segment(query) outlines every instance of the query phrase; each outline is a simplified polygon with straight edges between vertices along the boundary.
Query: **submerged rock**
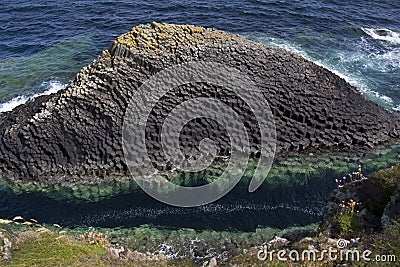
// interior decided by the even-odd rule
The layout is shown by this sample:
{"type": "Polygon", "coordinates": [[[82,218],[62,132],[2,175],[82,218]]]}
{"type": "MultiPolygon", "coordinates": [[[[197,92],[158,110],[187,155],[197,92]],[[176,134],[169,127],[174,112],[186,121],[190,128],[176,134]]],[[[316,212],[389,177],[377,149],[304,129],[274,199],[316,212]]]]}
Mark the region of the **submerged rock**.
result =
{"type": "MultiPolygon", "coordinates": [[[[358,90],[328,70],[291,53],[248,40],[242,37],[217,30],[187,25],[177,25],[153,23],[149,25],[140,25],[118,38],[90,65],[79,72],[74,81],[63,90],[51,95],[39,97],[6,113],[0,114],[0,166],[1,176],[11,179],[58,181],[100,181],[129,174],[122,150],[122,131],[123,117],[133,92],[150,77],[164,68],[185,62],[196,61],[212,61],[236,68],[251,78],[261,90],[274,115],[277,134],[277,152],[329,149],[345,149],[353,147],[372,147],[398,136],[400,125],[399,117],[365,98],[358,90]]],[[[158,157],[159,120],[173,107],[188,99],[221,93],[221,98],[226,97],[212,84],[196,84],[178,88],[166,96],[166,102],[153,115],[153,132],[147,137],[149,141],[148,151],[158,157]]],[[[222,147],[226,147],[225,132],[211,121],[192,121],[183,133],[183,148],[190,149],[206,137],[218,138],[222,147]]],[[[244,121],[252,122],[252,117],[238,100],[236,107],[244,121]]],[[[259,131],[249,132],[253,142],[258,143],[259,131]]],[[[224,157],[227,152],[221,152],[224,157]]]]}

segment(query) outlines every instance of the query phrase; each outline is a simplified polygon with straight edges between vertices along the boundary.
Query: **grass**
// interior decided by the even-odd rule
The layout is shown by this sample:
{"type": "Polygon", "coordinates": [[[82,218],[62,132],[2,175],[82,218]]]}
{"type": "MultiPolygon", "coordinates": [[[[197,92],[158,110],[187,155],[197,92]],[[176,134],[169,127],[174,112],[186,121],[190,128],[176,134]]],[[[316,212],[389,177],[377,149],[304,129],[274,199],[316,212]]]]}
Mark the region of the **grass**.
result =
{"type": "Polygon", "coordinates": [[[52,233],[39,235],[40,237],[29,240],[20,244],[15,245],[12,250],[13,256],[13,261],[5,266],[9,267],[16,266],[20,267],[25,266],[102,266],[106,266],[102,260],[101,256],[105,254],[106,250],[105,246],[91,245],[85,244],[67,236],[62,236],[52,233]]]}
{"type": "Polygon", "coordinates": [[[26,240],[20,244],[14,245],[12,252],[13,257],[11,262],[4,265],[7,267],[41,267],[45,266],[72,267],[76,266],[83,267],[90,267],[94,266],[98,267],[107,266],[126,266],[130,267],[149,266],[195,266],[192,260],[187,259],[167,261],[163,262],[139,261],[127,261],[115,259],[106,254],[106,246],[89,244],[79,241],[69,236],[63,236],[52,232],[43,234],[37,237],[26,240]]]}
{"type": "Polygon", "coordinates": [[[369,235],[365,235],[363,236],[365,243],[370,244],[370,248],[375,254],[388,255],[397,255],[397,260],[400,265],[400,223],[395,223],[380,233],[376,233],[369,235]]]}
{"type": "MultiPolygon", "coordinates": [[[[203,262],[210,259],[210,255],[202,259],[197,259],[195,264],[194,259],[183,252],[179,254],[176,259],[159,262],[144,260],[132,261],[118,260],[111,258],[110,254],[106,253],[105,246],[90,244],[86,242],[78,241],[77,236],[81,233],[89,231],[88,229],[82,229],[78,232],[67,230],[64,237],[58,233],[59,229],[54,229],[54,232],[48,232],[40,234],[36,234],[28,238],[21,238],[21,233],[32,232],[40,230],[39,226],[28,227],[21,224],[12,224],[0,225],[1,231],[9,236],[13,239],[12,256],[12,261],[5,266],[126,266],[198,266],[203,262]]],[[[132,242],[123,242],[120,239],[122,246],[145,253],[147,251],[156,253],[157,244],[162,243],[169,243],[174,246],[177,250],[182,250],[186,246],[190,246],[190,241],[197,237],[200,241],[196,246],[206,242],[205,248],[213,247],[222,249],[223,246],[229,246],[230,243],[240,244],[241,248],[248,248],[258,245],[271,238],[278,232],[281,234],[285,231],[278,231],[277,229],[258,229],[256,233],[237,233],[233,232],[197,231],[190,229],[168,230],[149,227],[140,227],[135,230],[125,233],[126,229],[120,233],[125,236],[132,242]]],[[[318,225],[311,225],[303,229],[315,230],[318,225]]],[[[217,261],[222,266],[227,265],[219,260],[217,261]]],[[[298,229],[292,228],[286,231],[298,229]]],[[[239,251],[232,254],[237,255],[239,251]]]]}
{"type": "Polygon", "coordinates": [[[301,264],[297,264],[297,265],[294,264],[288,265],[288,263],[281,262],[277,261],[270,261],[268,260],[262,261],[257,258],[257,255],[244,254],[240,254],[229,261],[230,266],[247,267],[257,267],[261,266],[276,267],[299,266],[303,266],[301,264]]]}

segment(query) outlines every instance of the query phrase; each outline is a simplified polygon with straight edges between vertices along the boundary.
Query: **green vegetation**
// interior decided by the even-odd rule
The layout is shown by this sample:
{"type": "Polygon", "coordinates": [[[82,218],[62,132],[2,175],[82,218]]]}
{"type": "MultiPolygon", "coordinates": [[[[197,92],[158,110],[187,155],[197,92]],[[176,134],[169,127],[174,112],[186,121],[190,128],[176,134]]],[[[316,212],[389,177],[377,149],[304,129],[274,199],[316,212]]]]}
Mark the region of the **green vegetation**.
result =
{"type": "Polygon", "coordinates": [[[391,197],[400,183],[400,164],[387,169],[381,170],[374,173],[370,175],[370,179],[362,185],[361,190],[363,193],[361,197],[361,201],[365,203],[368,210],[377,215],[381,216],[391,197]]]}
{"type": "MultiPolygon", "coordinates": [[[[269,266],[274,267],[299,266],[310,267],[308,266],[321,267],[348,266],[400,266],[400,224],[395,222],[391,227],[386,229],[381,232],[377,232],[372,234],[365,234],[357,231],[357,234],[361,241],[356,245],[352,244],[351,247],[360,251],[360,256],[364,250],[369,250],[373,253],[368,257],[374,261],[368,262],[361,258],[360,261],[340,261],[339,257],[333,261],[326,257],[323,261],[290,261],[279,261],[277,258],[277,254],[275,253],[272,262],[268,258],[263,261],[258,259],[257,254],[258,248],[255,248],[252,252],[242,253],[231,258],[226,262],[226,266],[236,266],[240,267],[255,266],[269,266]],[[376,256],[382,257],[383,255],[387,259],[392,259],[385,262],[374,262],[376,256]]],[[[318,244],[319,250],[326,249],[330,247],[335,248],[333,244],[328,244],[326,237],[322,236],[314,237],[311,242],[313,244],[318,244]]],[[[309,248],[300,241],[286,247],[280,248],[289,250],[296,249],[300,251],[309,248]]],[[[284,256],[287,258],[287,254],[284,256]]]]}
{"type": "Polygon", "coordinates": [[[361,220],[359,216],[357,214],[353,213],[346,213],[342,214],[339,214],[335,216],[334,222],[339,230],[340,236],[345,237],[352,237],[353,234],[358,234],[359,231],[362,230],[361,220]]]}
{"type": "Polygon", "coordinates": [[[54,233],[47,233],[39,235],[41,237],[35,237],[13,247],[12,254],[13,258],[12,262],[5,265],[8,266],[56,266],[105,266],[102,263],[101,255],[105,254],[106,249],[104,247],[96,245],[89,245],[77,241],[67,236],[58,235],[54,233]]]}
{"type": "MultiPolygon", "coordinates": [[[[385,229],[380,233],[376,233],[368,235],[362,235],[362,238],[364,238],[364,243],[369,244],[369,248],[372,250],[375,255],[397,255],[397,263],[400,264],[400,223],[394,223],[385,229]]],[[[394,266],[400,266],[398,265],[393,265],[394,266]]]]}
{"type": "Polygon", "coordinates": [[[132,228],[111,229],[99,228],[76,228],[72,230],[67,230],[70,234],[77,237],[82,233],[91,231],[104,233],[109,232],[110,240],[117,242],[125,247],[144,253],[148,252],[155,253],[162,252],[179,257],[188,257],[193,251],[200,258],[207,258],[214,252],[220,252],[228,251],[237,253],[241,249],[259,245],[271,239],[277,235],[282,235],[286,232],[301,229],[313,231],[319,226],[316,224],[311,224],[305,227],[294,227],[282,230],[271,228],[260,228],[253,232],[216,231],[208,230],[199,231],[187,228],[172,229],[153,227],[148,225],[132,228]],[[208,254],[207,250],[210,248],[214,249],[208,254]]]}
{"type": "Polygon", "coordinates": [[[130,261],[113,258],[109,253],[106,253],[106,246],[102,245],[92,244],[78,240],[69,235],[46,231],[40,234],[33,235],[29,238],[19,238],[17,235],[14,239],[18,243],[12,247],[12,261],[4,264],[7,267],[55,266],[64,267],[77,266],[82,267],[97,266],[126,266],[130,267],[147,266],[195,266],[192,260],[188,259],[165,261],[161,261],[153,262],[149,260],[139,258],[135,261],[130,261]]]}

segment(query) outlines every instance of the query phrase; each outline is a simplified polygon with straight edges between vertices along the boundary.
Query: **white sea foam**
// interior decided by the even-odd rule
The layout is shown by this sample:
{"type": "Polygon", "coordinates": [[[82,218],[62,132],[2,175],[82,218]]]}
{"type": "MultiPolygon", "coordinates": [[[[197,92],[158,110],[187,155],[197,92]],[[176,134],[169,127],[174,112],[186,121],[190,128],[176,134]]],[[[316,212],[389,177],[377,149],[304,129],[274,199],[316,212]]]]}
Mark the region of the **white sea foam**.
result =
{"type": "Polygon", "coordinates": [[[377,40],[379,40],[389,42],[393,44],[400,44],[400,34],[394,31],[384,28],[361,28],[364,32],[373,38],[377,40]]]}
{"type": "Polygon", "coordinates": [[[5,103],[0,104],[0,112],[3,112],[10,111],[16,107],[26,102],[29,98],[30,97],[22,96],[18,96],[9,101],[5,103]]]}
{"type": "MultiPolygon", "coordinates": [[[[340,52],[336,55],[339,59],[340,64],[332,64],[328,61],[317,60],[312,57],[300,47],[286,40],[270,37],[264,37],[254,36],[260,41],[271,46],[284,49],[293,53],[299,55],[312,62],[329,70],[333,73],[345,80],[352,85],[358,88],[362,93],[367,95],[386,105],[393,106],[394,102],[390,97],[382,94],[369,88],[362,77],[346,70],[346,68],[341,64],[350,64],[357,62],[362,62],[363,66],[367,68],[375,69],[381,72],[390,72],[392,69],[400,67],[400,59],[399,61],[400,53],[397,51],[392,51],[382,54],[369,53],[360,48],[360,52],[356,53],[340,52]]],[[[362,39],[362,45],[368,48],[368,44],[366,40],[362,39]]],[[[394,37],[397,33],[392,32],[394,37]]]]}
{"type": "Polygon", "coordinates": [[[400,112],[400,104],[398,105],[397,106],[392,108],[394,111],[400,112]]]}
{"type": "Polygon", "coordinates": [[[61,83],[58,81],[51,81],[49,82],[44,82],[42,83],[42,87],[47,88],[47,90],[41,93],[35,94],[31,96],[18,96],[7,102],[3,103],[0,104],[0,113],[3,112],[10,111],[16,107],[22,104],[23,104],[29,100],[37,97],[43,95],[48,95],[56,92],[64,88],[65,88],[66,85],[61,83]]]}
{"type": "Polygon", "coordinates": [[[274,211],[280,209],[282,209],[300,212],[311,215],[320,216],[322,215],[322,207],[326,204],[323,202],[313,201],[305,205],[303,202],[281,203],[275,205],[248,203],[238,203],[225,205],[217,204],[212,204],[201,206],[195,209],[191,209],[187,210],[183,208],[150,208],[136,207],[121,211],[113,210],[104,212],[102,214],[83,216],[81,223],[88,225],[110,220],[110,218],[117,219],[142,218],[156,219],[161,216],[176,215],[181,215],[179,216],[194,214],[215,214],[219,216],[223,216],[223,214],[231,214],[236,212],[253,211],[274,211]]]}

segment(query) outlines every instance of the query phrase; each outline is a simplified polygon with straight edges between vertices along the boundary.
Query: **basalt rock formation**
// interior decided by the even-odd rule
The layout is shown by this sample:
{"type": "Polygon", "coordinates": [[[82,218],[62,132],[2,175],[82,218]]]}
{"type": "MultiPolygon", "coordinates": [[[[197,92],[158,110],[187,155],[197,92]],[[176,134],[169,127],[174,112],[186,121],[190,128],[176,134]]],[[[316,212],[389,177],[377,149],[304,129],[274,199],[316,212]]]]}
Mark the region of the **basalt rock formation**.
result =
{"type": "MultiPolygon", "coordinates": [[[[248,40],[242,37],[218,30],[186,25],[153,24],[136,26],[129,32],[119,37],[90,65],[79,72],[74,81],[63,90],[51,95],[39,97],[6,113],[0,114],[0,164],[1,176],[12,179],[46,180],[90,178],[99,180],[128,173],[121,144],[123,117],[132,93],[152,75],[167,67],[190,61],[214,61],[236,68],[251,78],[262,91],[274,115],[277,134],[277,152],[335,148],[346,149],[350,147],[372,147],[398,136],[400,118],[367,99],[355,88],[328,70],[291,53],[248,40]]],[[[213,121],[192,121],[182,134],[187,136],[184,147],[191,147],[191,142],[196,143],[203,137],[221,138],[224,132],[213,121]]],[[[175,98],[175,105],[188,98],[209,95],[216,91],[215,86],[194,84],[188,89],[182,88],[170,94],[170,100],[175,98]],[[186,89],[193,93],[180,95],[186,89]]],[[[157,151],[156,138],[150,138],[149,147],[157,151]]],[[[257,139],[257,131],[250,134],[257,139]]],[[[243,119],[247,118],[246,112],[242,112],[243,119]]],[[[226,139],[219,143],[224,147],[226,139]]],[[[227,154],[222,148],[220,154],[227,154]]],[[[159,132],[152,133],[157,137],[159,132]]],[[[168,111],[168,107],[161,107],[168,111]]]]}

